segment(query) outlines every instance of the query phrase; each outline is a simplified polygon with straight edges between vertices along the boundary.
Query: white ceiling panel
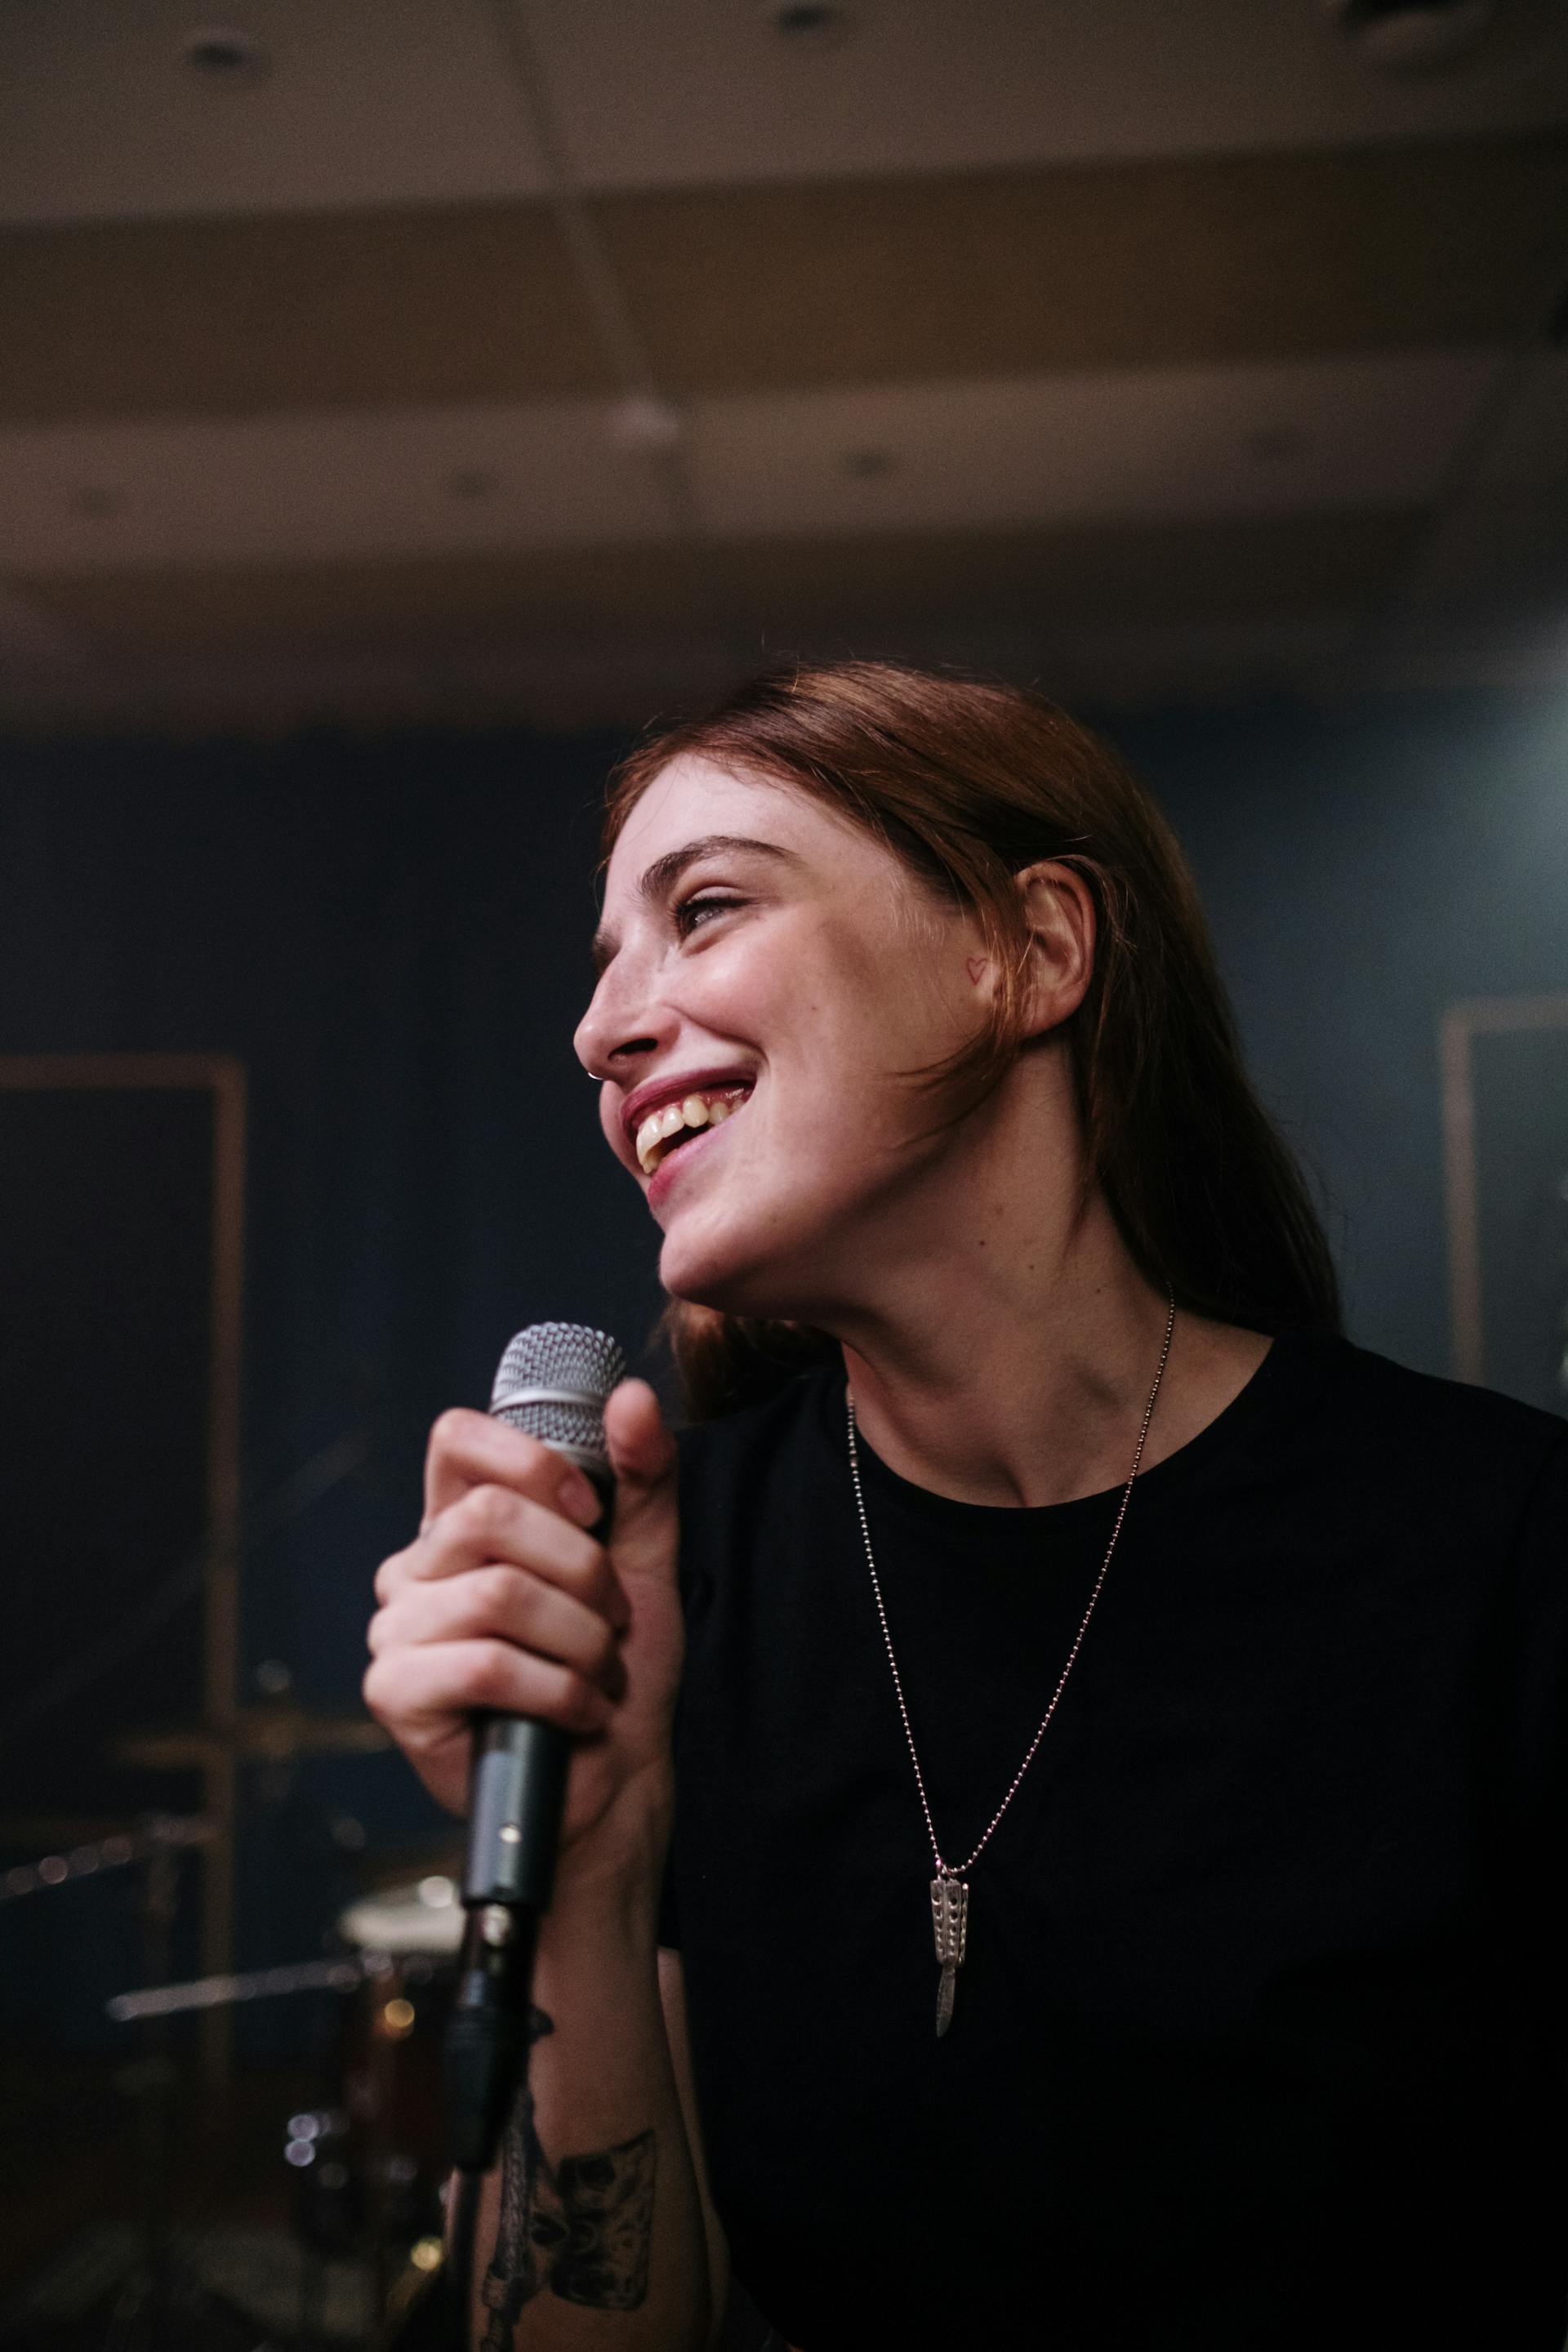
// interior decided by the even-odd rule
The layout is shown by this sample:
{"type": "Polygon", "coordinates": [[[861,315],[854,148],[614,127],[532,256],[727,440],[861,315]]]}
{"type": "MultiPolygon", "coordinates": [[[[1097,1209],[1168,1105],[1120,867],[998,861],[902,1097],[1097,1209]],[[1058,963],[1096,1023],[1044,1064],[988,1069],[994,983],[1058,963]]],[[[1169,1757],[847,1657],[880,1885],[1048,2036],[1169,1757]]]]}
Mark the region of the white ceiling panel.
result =
{"type": "Polygon", "coordinates": [[[17,572],[68,574],[149,566],[289,562],[662,538],[672,530],[673,511],[655,465],[616,445],[608,411],[600,404],[541,404],[512,408],[465,407],[374,413],[286,414],[237,421],[174,420],[90,428],[31,428],[0,432],[0,564],[17,572]]]}
{"type": "Polygon", "coordinates": [[[520,9],[574,163],[587,186],[618,189],[1342,145],[1535,128],[1568,121],[1568,14],[1556,0],[1510,0],[1498,38],[1459,70],[1400,79],[1375,74],[1350,54],[1311,0],[849,0],[847,37],[821,43],[781,37],[765,0],[245,0],[216,19],[259,43],[268,68],[253,79],[199,77],[181,61],[189,35],[215,22],[190,0],[6,0],[0,6],[0,220],[31,222],[455,202],[535,193],[541,177],[497,20],[500,9],[520,9]]]}
{"type": "Polygon", "coordinates": [[[1224,369],[1129,370],[1007,382],[955,382],[700,403],[692,418],[691,473],[704,524],[720,534],[859,532],[887,529],[1006,526],[1064,520],[1172,519],[1422,503],[1434,493],[1459,435],[1497,376],[1499,355],[1485,352],[1348,359],[1224,369]]]}
{"type": "Polygon", "coordinates": [[[1512,0],[1512,27],[1459,71],[1399,79],[1373,72],[1344,47],[1318,0],[848,0],[841,42],[785,39],[773,28],[777,9],[756,0],[526,0],[523,8],[575,166],[590,185],[631,186],[935,170],[1354,143],[1539,126],[1568,119],[1568,15],[1555,0],[1512,0]]]}
{"type": "Polygon", "coordinates": [[[486,0],[244,0],[213,18],[195,0],[5,0],[0,6],[0,220],[21,222],[325,209],[535,194],[542,184],[531,140],[486,0]],[[266,70],[229,79],[195,73],[182,59],[189,36],[214,24],[250,35],[266,53],[266,70]]]}
{"type": "MultiPolygon", "coordinates": [[[[1418,504],[1432,494],[1454,444],[1496,373],[1495,355],[1463,353],[1218,370],[1139,370],[1006,383],[955,383],[702,403],[691,413],[687,460],[701,528],[720,538],[1135,520],[1418,504]]],[[[0,562],[18,572],[78,573],[140,566],[287,562],[621,542],[666,536],[676,522],[659,467],[617,443],[605,404],[565,403],[152,421],[93,427],[30,427],[0,432],[0,562]]]]}

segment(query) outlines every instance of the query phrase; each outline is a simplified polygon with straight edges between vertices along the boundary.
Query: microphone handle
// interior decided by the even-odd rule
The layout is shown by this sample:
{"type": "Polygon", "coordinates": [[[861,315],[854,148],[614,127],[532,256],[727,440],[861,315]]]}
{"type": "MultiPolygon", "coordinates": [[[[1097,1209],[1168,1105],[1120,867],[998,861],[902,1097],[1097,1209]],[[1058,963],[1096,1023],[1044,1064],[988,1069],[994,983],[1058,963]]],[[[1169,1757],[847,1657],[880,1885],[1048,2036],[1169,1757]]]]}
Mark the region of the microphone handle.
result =
{"type": "Polygon", "coordinates": [[[461,1899],[468,1908],[497,1905],[523,1906],[541,1915],[548,1903],[559,1839],[570,1744],[568,1735],[557,1727],[529,1718],[490,1713],[479,1717],[474,1727],[468,1838],[461,1899]]]}
{"type": "MultiPolygon", "coordinates": [[[[454,2165],[463,2172],[489,2170],[526,2065],[533,1959],[540,1922],[547,1907],[558,1850],[571,1739],[560,1727],[530,1717],[487,1712],[475,1718],[468,1844],[462,1891],[466,1919],[456,1999],[447,2035],[447,2101],[454,2165]]],[[[594,1532],[605,1532],[613,1496],[613,1477],[603,1459],[587,1459],[574,1448],[560,1446],[591,1479],[604,1505],[594,1532]]]]}

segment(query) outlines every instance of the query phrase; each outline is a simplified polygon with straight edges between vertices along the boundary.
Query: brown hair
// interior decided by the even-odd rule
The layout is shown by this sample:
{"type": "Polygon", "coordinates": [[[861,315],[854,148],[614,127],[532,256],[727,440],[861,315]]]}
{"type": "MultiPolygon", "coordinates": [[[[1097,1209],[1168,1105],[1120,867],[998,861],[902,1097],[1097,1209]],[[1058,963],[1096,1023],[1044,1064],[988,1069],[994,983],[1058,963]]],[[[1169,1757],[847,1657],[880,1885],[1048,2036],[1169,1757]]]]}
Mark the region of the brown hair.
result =
{"type": "MultiPolygon", "coordinates": [[[[1042,697],[1016,688],[885,663],[856,661],[770,671],[705,715],[663,728],[637,748],[610,779],[604,836],[607,856],[634,803],[674,757],[691,754],[808,793],[878,837],[921,882],[979,922],[1003,977],[987,1028],[955,1058],[925,1074],[972,1101],[999,1077],[1016,1052],[1027,936],[1014,875],[1034,863],[1057,860],[1077,869],[1092,891],[1099,925],[1093,978],[1068,1029],[1089,1183],[1100,1187],[1133,1258],[1151,1282],[1192,1311],[1265,1331],[1339,1329],[1338,1281],[1321,1227],[1300,1171],[1251,1088],[1194,884],[1173,835],[1150,797],[1106,745],[1042,697]]],[[[837,1355],[825,1335],[795,1324],[742,1321],[689,1302],[671,1300],[666,1324],[693,1413],[707,1418],[762,1396],[807,1362],[837,1355]]]]}

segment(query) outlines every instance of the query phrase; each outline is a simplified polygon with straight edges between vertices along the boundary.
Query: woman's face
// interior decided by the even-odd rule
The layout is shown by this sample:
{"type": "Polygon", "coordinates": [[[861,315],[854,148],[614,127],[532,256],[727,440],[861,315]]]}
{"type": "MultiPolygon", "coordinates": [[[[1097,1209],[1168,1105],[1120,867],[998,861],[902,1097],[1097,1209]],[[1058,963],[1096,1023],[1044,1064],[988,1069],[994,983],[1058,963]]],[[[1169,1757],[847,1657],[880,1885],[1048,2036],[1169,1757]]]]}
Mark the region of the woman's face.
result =
{"type": "Polygon", "coordinates": [[[919,1228],[922,1209],[951,1214],[937,1200],[951,1138],[931,1133],[938,1107],[909,1076],[971,1037],[983,1017],[984,948],[974,924],[940,905],[882,845],[806,795],[687,756],[670,762],[634,805],[610,860],[598,950],[603,974],[574,1042],[583,1064],[602,1081],[600,1118],[612,1147],[643,1188],[665,1235],[659,1270],[667,1290],[738,1314],[809,1317],[855,1290],[893,1231],[919,1228]]]}

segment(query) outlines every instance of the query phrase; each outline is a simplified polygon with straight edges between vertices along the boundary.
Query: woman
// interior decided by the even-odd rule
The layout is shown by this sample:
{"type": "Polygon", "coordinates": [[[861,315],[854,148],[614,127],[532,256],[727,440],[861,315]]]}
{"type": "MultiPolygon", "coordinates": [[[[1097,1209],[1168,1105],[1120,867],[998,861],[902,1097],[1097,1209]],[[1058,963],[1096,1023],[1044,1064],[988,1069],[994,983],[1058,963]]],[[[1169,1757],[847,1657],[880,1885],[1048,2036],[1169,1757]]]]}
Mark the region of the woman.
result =
{"type": "Polygon", "coordinates": [[[556,1456],[478,1413],[448,1413],[432,1437],[422,1533],[381,1570],[366,1696],[439,1799],[461,1811],[472,1708],[542,1715],[576,1733],[558,1888],[538,1961],[532,2115],[491,2195],[484,2343],[694,2347],[711,2340],[732,2267],[783,2338],[811,2352],[914,2344],[1204,2347],[1462,2340],[1558,2352],[1568,2314],[1558,1947],[1562,1916],[1568,1432],[1552,1416],[1404,1371],[1342,1340],[1330,1258],[1298,1175],[1247,1087],[1189,880],[1162,820],[1100,745],[1033,695],[871,664],[780,675],[642,749],[612,788],[599,985],[576,1038],[611,1147],[647,1193],[696,1422],[676,1449],[645,1386],[618,1390],[606,1415],[620,1496],[608,1550],[585,1535],[592,1498],[556,1456]]]}

